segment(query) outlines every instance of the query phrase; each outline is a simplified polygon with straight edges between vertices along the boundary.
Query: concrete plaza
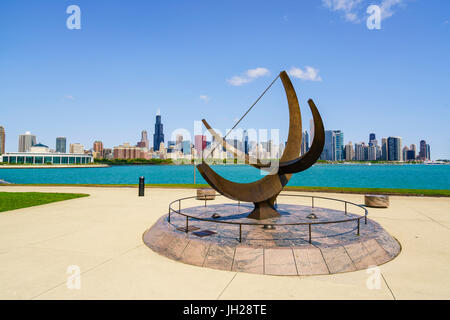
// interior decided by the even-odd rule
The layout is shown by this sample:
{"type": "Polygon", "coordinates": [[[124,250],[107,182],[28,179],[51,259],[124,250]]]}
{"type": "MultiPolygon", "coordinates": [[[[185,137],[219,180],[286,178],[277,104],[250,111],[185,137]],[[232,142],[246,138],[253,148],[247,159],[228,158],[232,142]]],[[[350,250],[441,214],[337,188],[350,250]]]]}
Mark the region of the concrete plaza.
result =
{"type": "MultiPolygon", "coordinates": [[[[222,271],[188,265],[161,256],[149,249],[142,241],[142,235],[158,218],[167,213],[169,202],[178,198],[195,195],[195,189],[165,189],[147,188],[145,197],[138,197],[136,188],[65,187],[23,186],[1,186],[0,191],[17,192],[62,192],[89,193],[88,197],[0,213],[0,299],[450,299],[450,198],[414,197],[392,196],[390,209],[369,209],[369,217],[379,223],[401,243],[402,250],[398,257],[380,267],[380,285],[377,289],[374,274],[363,270],[341,274],[314,276],[271,276],[222,271]],[[68,289],[69,266],[79,266],[81,273],[81,288],[68,289]]],[[[318,196],[332,197],[363,204],[363,195],[309,193],[318,196]]],[[[317,200],[316,206],[341,209],[336,203],[317,200]]],[[[192,205],[200,204],[192,199],[192,205]]],[[[304,204],[300,197],[299,204],[304,204]]]]}

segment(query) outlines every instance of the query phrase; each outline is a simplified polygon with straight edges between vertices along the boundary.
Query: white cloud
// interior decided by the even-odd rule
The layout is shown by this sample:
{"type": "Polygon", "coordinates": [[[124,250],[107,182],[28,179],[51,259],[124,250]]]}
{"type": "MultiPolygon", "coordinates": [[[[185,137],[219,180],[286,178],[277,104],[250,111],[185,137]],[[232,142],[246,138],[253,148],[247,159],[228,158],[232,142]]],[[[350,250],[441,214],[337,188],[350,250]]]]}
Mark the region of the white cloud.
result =
{"type": "Polygon", "coordinates": [[[382,20],[393,16],[398,6],[405,4],[405,0],[382,0],[377,4],[372,1],[364,0],[321,0],[324,7],[332,11],[341,12],[345,20],[351,22],[357,23],[361,22],[364,18],[366,14],[366,10],[368,6],[374,4],[379,6],[381,10],[381,18],[382,20]]]}
{"type": "Polygon", "coordinates": [[[247,70],[244,74],[245,75],[234,76],[230,79],[227,79],[227,82],[234,86],[238,86],[251,82],[255,79],[264,76],[268,75],[270,73],[268,69],[260,67],[256,68],[247,70]]]}
{"type": "Polygon", "coordinates": [[[307,81],[322,81],[322,79],[319,75],[319,70],[314,68],[310,66],[306,66],[305,70],[299,69],[301,68],[292,67],[288,72],[288,74],[296,78],[298,78],[307,81]]]}
{"type": "Polygon", "coordinates": [[[344,14],[344,18],[348,21],[353,22],[359,22],[360,20],[356,12],[359,7],[362,0],[322,0],[323,5],[327,8],[333,11],[340,11],[344,14]]]}
{"type": "Polygon", "coordinates": [[[71,95],[65,95],[64,98],[68,100],[73,100],[71,101],[75,100],[75,97],[71,95]]]}
{"type": "Polygon", "coordinates": [[[200,96],[199,98],[206,103],[207,103],[211,100],[210,99],[207,95],[200,95],[200,96]]]}
{"type": "Polygon", "coordinates": [[[356,14],[354,13],[348,13],[345,15],[345,19],[348,21],[353,22],[358,22],[359,20],[356,14]]]}
{"type": "Polygon", "coordinates": [[[256,78],[264,76],[269,74],[269,70],[265,68],[258,67],[258,68],[248,70],[246,73],[249,78],[256,78]]]}
{"type": "Polygon", "coordinates": [[[392,16],[395,12],[396,6],[402,4],[403,0],[383,0],[380,6],[381,12],[381,18],[384,19],[392,16]]]}
{"type": "Polygon", "coordinates": [[[251,81],[252,80],[241,76],[235,76],[230,79],[227,80],[227,82],[234,86],[238,86],[242,85],[251,81]]]}
{"type": "Polygon", "coordinates": [[[324,6],[334,11],[343,10],[341,11],[349,12],[353,10],[362,0],[322,0],[324,6]]]}

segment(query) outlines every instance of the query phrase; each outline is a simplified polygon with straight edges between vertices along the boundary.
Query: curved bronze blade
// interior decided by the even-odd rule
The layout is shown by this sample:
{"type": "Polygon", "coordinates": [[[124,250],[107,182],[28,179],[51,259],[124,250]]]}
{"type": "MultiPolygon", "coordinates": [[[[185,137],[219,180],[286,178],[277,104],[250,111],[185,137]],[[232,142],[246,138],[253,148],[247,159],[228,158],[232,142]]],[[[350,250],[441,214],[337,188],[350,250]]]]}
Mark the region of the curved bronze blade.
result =
{"type": "Polygon", "coordinates": [[[308,152],[300,157],[296,159],[279,163],[279,174],[288,174],[297,173],[305,170],[312,166],[317,160],[320,156],[323,150],[325,139],[325,135],[323,122],[319,112],[312,99],[308,99],[308,103],[312,112],[314,121],[314,137],[313,142],[308,152]]]}
{"type": "Polygon", "coordinates": [[[260,202],[271,198],[275,195],[279,193],[288,182],[291,175],[267,175],[257,181],[249,183],[239,183],[228,180],[219,175],[207,164],[204,162],[197,165],[197,168],[202,176],[207,182],[212,187],[218,192],[231,199],[247,202],[260,202]]]}

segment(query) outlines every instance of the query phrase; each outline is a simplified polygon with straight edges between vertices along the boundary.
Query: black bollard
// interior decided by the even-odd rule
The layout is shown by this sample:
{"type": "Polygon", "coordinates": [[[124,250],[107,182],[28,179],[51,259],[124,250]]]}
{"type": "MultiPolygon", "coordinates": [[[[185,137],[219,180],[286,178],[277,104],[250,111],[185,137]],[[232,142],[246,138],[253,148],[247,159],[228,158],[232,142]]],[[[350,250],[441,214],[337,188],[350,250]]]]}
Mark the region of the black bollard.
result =
{"type": "Polygon", "coordinates": [[[143,177],[139,177],[139,196],[144,196],[144,192],[145,184],[144,182],[145,178],[143,177]]]}

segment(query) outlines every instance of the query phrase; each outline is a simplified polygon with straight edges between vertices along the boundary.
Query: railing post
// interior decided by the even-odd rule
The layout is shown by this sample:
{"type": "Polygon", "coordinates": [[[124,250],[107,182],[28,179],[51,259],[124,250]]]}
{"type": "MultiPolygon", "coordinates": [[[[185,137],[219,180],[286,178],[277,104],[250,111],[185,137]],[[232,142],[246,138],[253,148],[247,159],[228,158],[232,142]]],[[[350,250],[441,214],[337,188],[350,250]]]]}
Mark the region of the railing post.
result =
{"type": "Polygon", "coordinates": [[[188,218],[190,217],[186,216],[186,231],[184,232],[188,233],[188,218]]]}
{"type": "Polygon", "coordinates": [[[179,200],[179,213],[181,213],[181,200],[179,200]]]}
{"type": "Polygon", "coordinates": [[[207,199],[205,194],[204,198],[205,196],[205,208],[207,205],[207,199]]]}
{"type": "Polygon", "coordinates": [[[365,224],[367,224],[367,212],[365,212],[365,224]]]}
{"type": "Polygon", "coordinates": [[[345,202],[345,213],[347,216],[347,202],[345,202]]]}
{"type": "Polygon", "coordinates": [[[311,239],[311,224],[309,224],[309,242],[310,244],[312,240],[311,239]]]}
{"type": "Polygon", "coordinates": [[[241,244],[242,240],[242,224],[239,224],[239,241],[241,244]]]}
{"type": "Polygon", "coordinates": [[[360,233],[360,219],[357,219],[358,222],[357,227],[357,234],[359,237],[360,233]]]}
{"type": "Polygon", "coordinates": [[[169,206],[168,221],[168,223],[170,223],[171,213],[171,208],[169,204],[169,206]]]}
{"type": "Polygon", "coordinates": [[[314,197],[312,195],[312,208],[314,208],[314,197]]]}
{"type": "Polygon", "coordinates": [[[240,199],[238,202],[238,206],[240,206],[240,199]]]}

